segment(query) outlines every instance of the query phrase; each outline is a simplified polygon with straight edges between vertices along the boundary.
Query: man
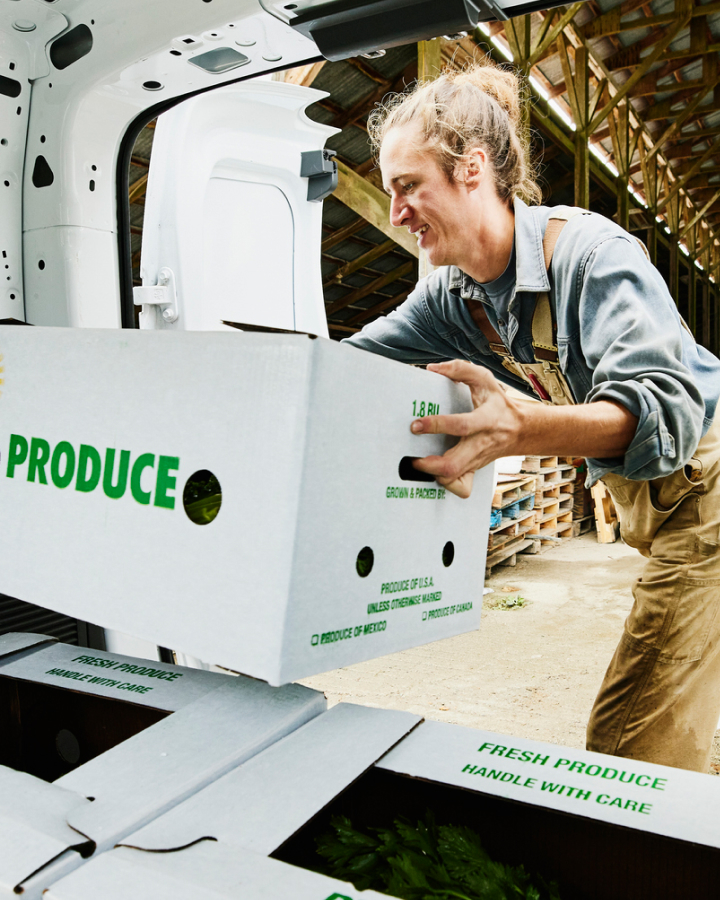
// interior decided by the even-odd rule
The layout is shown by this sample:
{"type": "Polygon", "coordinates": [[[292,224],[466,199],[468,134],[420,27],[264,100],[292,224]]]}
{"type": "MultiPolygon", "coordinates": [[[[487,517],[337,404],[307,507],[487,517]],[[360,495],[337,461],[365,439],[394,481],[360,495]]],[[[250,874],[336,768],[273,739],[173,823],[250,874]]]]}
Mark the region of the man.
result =
{"type": "Polygon", "coordinates": [[[635,591],[635,603],[597,699],[588,728],[588,749],[705,771],[720,710],[720,552],[720,421],[713,426],[720,387],[720,362],[696,343],[682,322],[662,280],[637,241],[604,217],[579,211],[527,206],[521,199],[538,200],[520,127],[520,102],[515,76],[493,66],[475,66],[421,85],[374,113],[370,127],[391,204],[391,224],[409,228],[437,270],[420,284],[400,308],[348,340],[351,345],[420,365],[470,386],[475,411],[464,415],[422,417],[411,424],[414,433],[441,432],[458,436],[460,442],[442,457],[428,457],[416,464],[461,497],[470,495],[474,470],[508,454],[586,456],[590,482],[603,478],[620,510],[624,539],[650,558],[635,591]],[[550,403],[532,405],[511,399],[500,382],[511,384],[550,403]]]}

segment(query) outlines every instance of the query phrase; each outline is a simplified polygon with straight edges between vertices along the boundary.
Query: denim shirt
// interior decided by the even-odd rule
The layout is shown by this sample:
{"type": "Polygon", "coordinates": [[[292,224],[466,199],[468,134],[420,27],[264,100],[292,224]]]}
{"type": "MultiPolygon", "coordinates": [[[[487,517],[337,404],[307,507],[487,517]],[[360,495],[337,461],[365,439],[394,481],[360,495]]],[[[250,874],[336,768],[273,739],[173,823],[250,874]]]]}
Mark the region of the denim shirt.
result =
{"type": "Polygon", "coordinates": [[[682,321],[661,275],[648,260],[639,242],[613,222],[594,212],[575,216],[566,223],[557,242],[548,274],[544,265],[542,239],[552,208],[528,206],[515,200],[516,285],[502,327],[494,309],[477,282],[454,266],[439,268],[420,282],[402,305],[387,316],[379,318],[343,343],[416,365],[462,358],[491,369],[499,380],[533,396],[527,384],[507,371],[471,318],[465,300],[469,298],[482,301],[491,324],[502,333],[512,355],[521,362],[533,362],[531,323],[537,292],[549,291],[557,322],[557,340],[560,366],[578,404],[604,400],[620,403],[638,417],[636,432],[623,458],[588,460],[588,485],[610,472],[635,480],[650,480],[669,474],[687,463],[713,420],[720,391],[720,360],[698,345],[682,321]]]}

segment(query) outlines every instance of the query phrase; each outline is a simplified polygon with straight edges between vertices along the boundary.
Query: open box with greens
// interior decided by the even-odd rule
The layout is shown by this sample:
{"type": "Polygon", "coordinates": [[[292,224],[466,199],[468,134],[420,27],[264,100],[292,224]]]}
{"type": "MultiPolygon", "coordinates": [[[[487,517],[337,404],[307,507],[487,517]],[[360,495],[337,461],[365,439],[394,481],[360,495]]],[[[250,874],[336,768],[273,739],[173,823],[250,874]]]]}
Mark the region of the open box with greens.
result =
{"type": "Polygon", "coordinates": [[[214,780],[325,710],[324,695],[296,684],[275,689],[260,681],[65,645],[39,635],[13,634],[0,636],[0,897],[22,893],[27,900],[39,898],[48,885],[214,780]]]}
{"type": "Polygon", "coordinates": [[[633,900],[713,896],[720,859],[720,823],[716,822],[720,783],[700,774],[432,722],[421,722],[413,715],[339,704],[126,839],[123,844],[147,851],[180,851],[200,839],[217,840],[344,880],[353,879],[356,891],[366,888],[415,900],[517,896],[535,900],[633,900]],[[339,868],[317,851],[343,843],[366,840],[367,859],[355,853],[358,871],[352,872],[351,853],[339,868]],[[502,886],[504,893],[478,893],[475,874],[483,869],[502,886]],[[381,875],[391,855],[402,862],[405,883],[381,875]],[[396,840],[395,852],[384,856],[377,849],[378,840],[396,840]],[[427,863],[436,853],[438,865],[427,863]]]}

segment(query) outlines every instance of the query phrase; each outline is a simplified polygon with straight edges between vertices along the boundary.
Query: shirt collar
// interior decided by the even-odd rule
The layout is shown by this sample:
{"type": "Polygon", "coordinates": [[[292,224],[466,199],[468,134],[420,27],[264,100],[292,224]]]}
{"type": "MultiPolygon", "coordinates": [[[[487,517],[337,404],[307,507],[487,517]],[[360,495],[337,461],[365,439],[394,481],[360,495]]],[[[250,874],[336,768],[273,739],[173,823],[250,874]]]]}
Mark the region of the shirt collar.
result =
{"type": "MultiPolygon", "coordinates": [[[[538,208],[529,207],[517,197],[514,202],[515,224],[516,291],[539,292],[546,292],[551,289],[544,261],[543,244],[543,231],[541,227],[541,216],[537,214],[538,208]]],[[[476,282],[472,278],[457,267],[450,266],[448,289],[459,294],[464,299],[481,299],[481,293],[476,282]]]]}

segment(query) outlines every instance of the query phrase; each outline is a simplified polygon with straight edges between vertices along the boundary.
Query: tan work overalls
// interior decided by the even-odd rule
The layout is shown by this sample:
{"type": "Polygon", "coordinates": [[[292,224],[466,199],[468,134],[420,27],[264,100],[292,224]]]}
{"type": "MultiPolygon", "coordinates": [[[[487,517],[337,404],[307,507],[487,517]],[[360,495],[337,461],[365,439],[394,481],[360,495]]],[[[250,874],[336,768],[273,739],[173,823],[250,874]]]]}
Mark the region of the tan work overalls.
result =
{"type": "MultiPolygon", "coordinates": [[[[716,417],[689,464],[670,475],[650,481],[632,481],[611,473],[602,477],[620,514],[622,539],[649,559],[633,589],[634,603],[592,711],[587,731],[587,747],[591,750],[704,772],[708,771],[712,742],[720,714],[720,478],[720,415],[716,417]]],[[[532,321],[532,340],[536,362],[528,365],[514,360],[489,322],[480,301],[467,301],[472,317],[508,370],[526,380],[545,403],[570,404],[576,402],[559,366],[553,313],[548,294],[539,295],[532,321]]],[[[543,243],[545,263],[549,270],[555,243],[567,220],[583,211],[570,209],[549,220],[543,243]]]]}

